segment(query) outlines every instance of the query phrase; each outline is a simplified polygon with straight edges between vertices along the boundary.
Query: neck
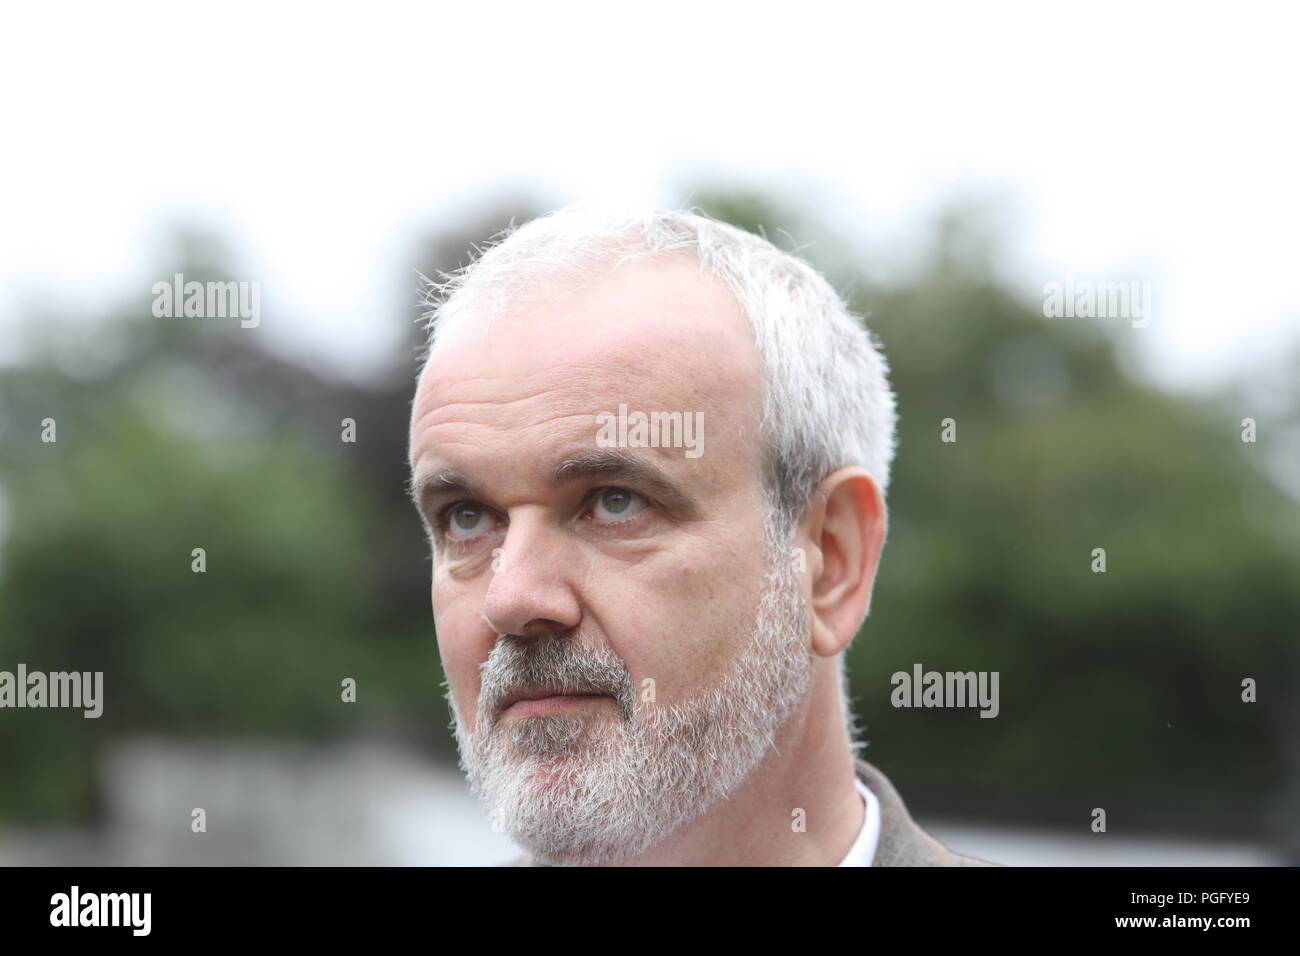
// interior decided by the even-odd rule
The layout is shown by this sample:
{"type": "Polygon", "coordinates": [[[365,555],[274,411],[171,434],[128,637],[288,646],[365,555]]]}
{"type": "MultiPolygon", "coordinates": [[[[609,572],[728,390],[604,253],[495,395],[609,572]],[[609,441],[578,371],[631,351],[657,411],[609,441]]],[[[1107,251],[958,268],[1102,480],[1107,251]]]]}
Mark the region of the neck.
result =
{"type": "Polygon", "coordinates": [[[647,852],[624,860],[619,865],[660,866],[835,866],[846,856],[865,822],[863,802],[856,788],[853,756],[850,750],[840,689],[838,663],[833,657],[816,660],[808,699],[779,732],[774,746],[736,790],[647,852]]]}

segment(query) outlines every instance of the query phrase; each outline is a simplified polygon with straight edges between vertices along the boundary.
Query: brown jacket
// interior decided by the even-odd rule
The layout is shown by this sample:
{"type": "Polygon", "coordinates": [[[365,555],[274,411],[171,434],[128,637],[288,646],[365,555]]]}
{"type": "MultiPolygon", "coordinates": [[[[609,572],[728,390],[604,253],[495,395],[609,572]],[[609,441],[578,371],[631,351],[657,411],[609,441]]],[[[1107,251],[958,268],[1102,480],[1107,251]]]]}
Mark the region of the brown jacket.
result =
{"type": "MultiPolygon", "coordinates": [[[[919,827],[912,819],[899,795],[887,777],[870,763],[860,759],[855,762],[857,775],[877,797],[881,812],[880,833],[872,866],[876,867],[893,866],[995,866],[999,864],[958,854],[948,849],[919,827]]],[[[542,866],[526,854],[502,865],[509,866],[542,866]]]]}

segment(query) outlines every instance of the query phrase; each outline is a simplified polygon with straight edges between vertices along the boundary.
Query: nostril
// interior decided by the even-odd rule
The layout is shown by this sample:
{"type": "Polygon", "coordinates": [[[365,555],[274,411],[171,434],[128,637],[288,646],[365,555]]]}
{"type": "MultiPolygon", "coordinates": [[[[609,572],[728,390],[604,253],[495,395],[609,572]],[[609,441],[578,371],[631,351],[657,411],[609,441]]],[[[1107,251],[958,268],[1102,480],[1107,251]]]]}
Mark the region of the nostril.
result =
{"type": "Polygon", "coordinates": [[[514,637],[525,638],[534,638],[552,635],[559,637],[569,634],[574,628],[554,620],[542,618],[536,618],[526,624],[520,633],[509,635],[514,637]]]}

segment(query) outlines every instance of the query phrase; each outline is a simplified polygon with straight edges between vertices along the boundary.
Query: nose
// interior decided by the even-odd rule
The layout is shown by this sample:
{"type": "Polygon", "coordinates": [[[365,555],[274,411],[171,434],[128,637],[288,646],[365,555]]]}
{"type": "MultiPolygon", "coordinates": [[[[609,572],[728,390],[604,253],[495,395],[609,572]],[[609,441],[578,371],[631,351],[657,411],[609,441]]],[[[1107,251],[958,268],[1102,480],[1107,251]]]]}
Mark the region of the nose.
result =
{"type": "Polygon", "coordinates": [[[570,577],[575,567],[576,557],[559,529],[549,528],[541,517],[521,517],[511,521],[500,551],[494,558],[494,569],[484,600],[483,615],[489,627],[498,635],[512,634],[526,636],[571,631],[579,625],[581,616],[580,605],[570,577]]]}

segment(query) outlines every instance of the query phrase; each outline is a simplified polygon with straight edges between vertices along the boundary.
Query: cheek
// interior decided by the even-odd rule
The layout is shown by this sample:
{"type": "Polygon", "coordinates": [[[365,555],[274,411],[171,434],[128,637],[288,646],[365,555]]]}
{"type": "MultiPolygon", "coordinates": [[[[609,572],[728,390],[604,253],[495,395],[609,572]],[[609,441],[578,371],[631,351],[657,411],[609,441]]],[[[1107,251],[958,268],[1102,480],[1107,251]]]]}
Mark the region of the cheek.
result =
{"type": "Polygon", "coordinates": [[[491,649],[491,640],[485,636],[481,620],[465,602],[449,602],[434,613],[437,643],[442,667],[451,693],[462,716],[467,721],[473,721],[479,689],[479,669],[491,649]]]}
{"type": "Polygon", "coordinates": [[[646,691],[644,680],[652,678],[657,702],[667,703],[689,697],[713,687],[749,638],[764,578],[761,568],[748,561],[744,565],[730,561],[681,563],[639,581],[633,596],[626,592],[596,615],[602,633],[607,635],[611,646],[629,668],[639,700],[646,691]]]}

